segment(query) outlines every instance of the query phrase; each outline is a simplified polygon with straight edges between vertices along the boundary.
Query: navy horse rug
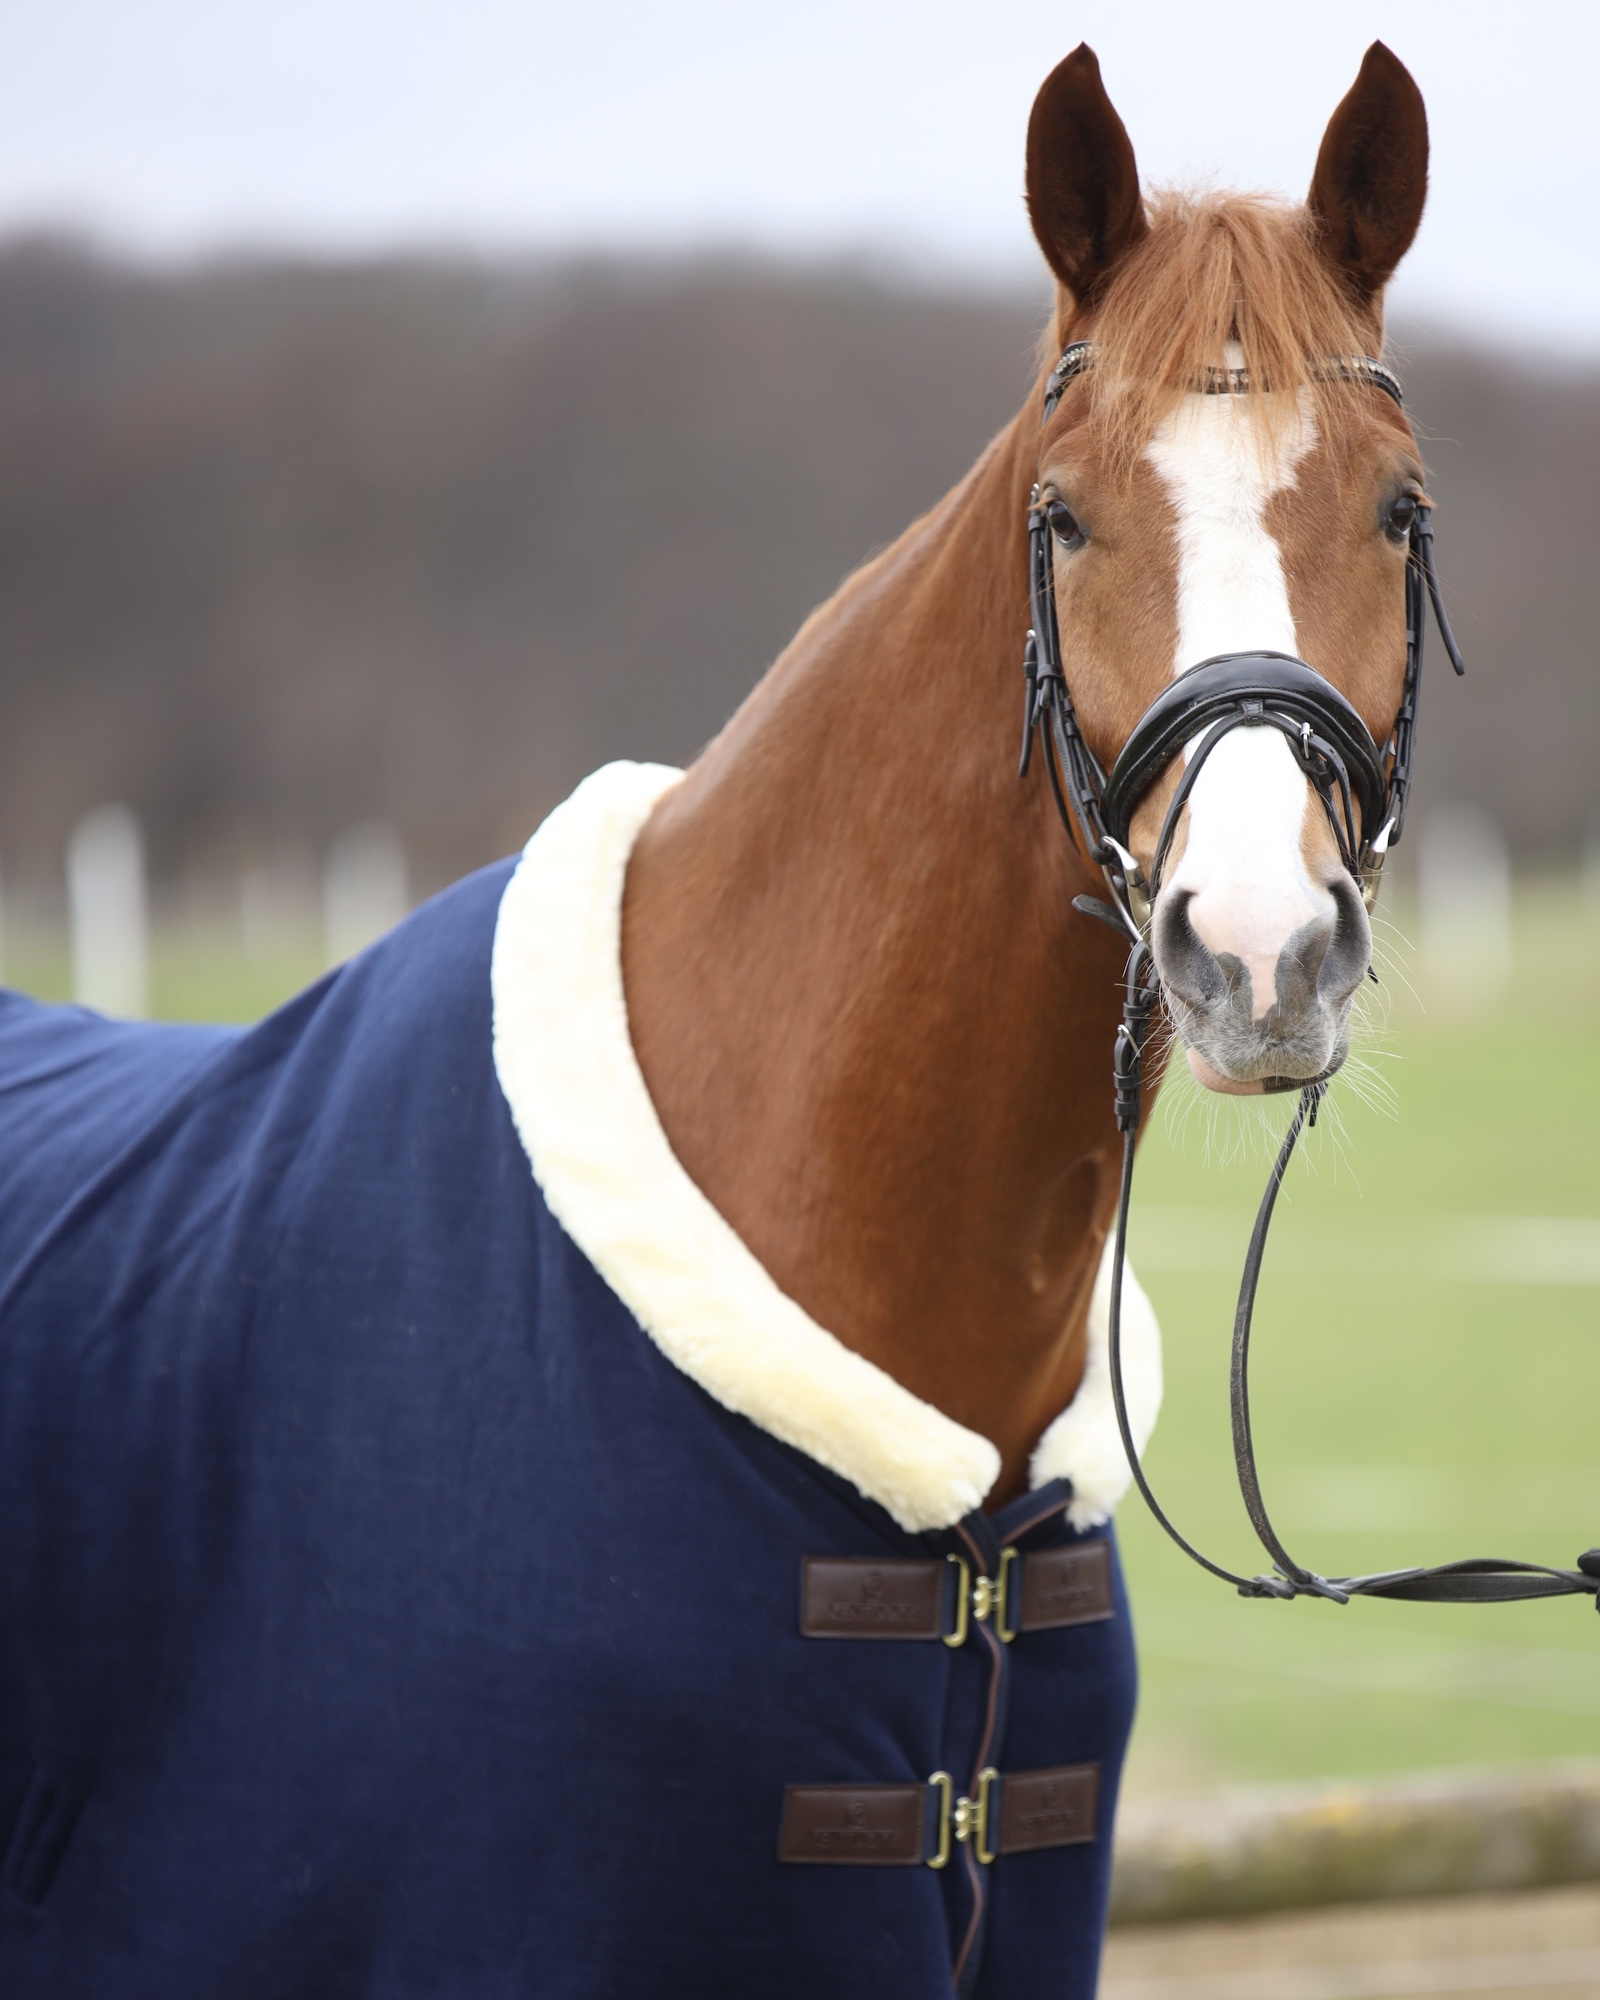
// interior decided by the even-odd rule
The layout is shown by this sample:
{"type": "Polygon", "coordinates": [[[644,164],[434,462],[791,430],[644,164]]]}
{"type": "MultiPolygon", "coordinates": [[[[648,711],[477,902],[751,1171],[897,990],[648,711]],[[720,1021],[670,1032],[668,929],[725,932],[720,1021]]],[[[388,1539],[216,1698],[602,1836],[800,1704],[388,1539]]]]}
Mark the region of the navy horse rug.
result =
{"type": "MultiPolygon", "coordinates": [[[[1118,1776],[1134,1703],[1134,1650],[1109,1518],[1128,1477],[1109,1399],[1102,1282],[1082,1388],[1039,1443],[1028,1494],[988,1515],[998,1453],[845,1347],[784,1295],[674,1159],[630,1045],[618,950],[621,887],[633,836],[675,773],[617,764],[589,779],[512,863],[467,879],[282,1011],[249,1030],[134,1025],[0,996],[0,1994],[11,2000],[269,2000],[301,1996],[744,1996],[880,2000],[1094,1993],[1118,1776]]],[[[1137,1292],[1127,1308],[1130,1387],[1141,1441],[1160,1397],[1156,1327],[1137,1292]]]]}

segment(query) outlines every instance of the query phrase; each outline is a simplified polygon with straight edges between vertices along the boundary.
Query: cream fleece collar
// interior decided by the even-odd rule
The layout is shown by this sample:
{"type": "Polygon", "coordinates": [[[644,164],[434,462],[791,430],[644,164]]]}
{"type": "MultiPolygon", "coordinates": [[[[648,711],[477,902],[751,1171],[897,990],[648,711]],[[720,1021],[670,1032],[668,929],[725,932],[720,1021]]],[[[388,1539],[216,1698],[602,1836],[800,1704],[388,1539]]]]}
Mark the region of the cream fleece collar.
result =
{"type": "MultiPolygon", "coordinates": [[[[990,1440],[957,1424],[841,1343],[787,1297],[677,1162],[653,1106],[630,1040],[621,972],[620,915],[625,868],[634,839],[656,801],[682,774],[660,766],[613,763],[591,775],[533,836],[505,892],[497,924],[492,967],[495,1063],[514,1121],[550,1210],[665,1356],[723,1405],[845,1478],[912,1532],[948,1527],[982,1503],[999,1471],[999,1454],[990,1440]]],[[[1091,1302],[1088,1364],[1076,1397],[1042,1436],[1030,1468],[1034,1487],[1063,1476],[1074,1485],[1068,1518],[1079,1529],[1104,1522],[1131,1482],[1112,1407],[1107,1359],[1108,1260],[1103,1260],[1091,1302]]],[[[1141,1450],[1153,1427],[1161,1396],[1160,1341],[1152,1309],[1129,1271],[1124,1290],[1124,1360],[1130,1415],[1141,1450]]]]}

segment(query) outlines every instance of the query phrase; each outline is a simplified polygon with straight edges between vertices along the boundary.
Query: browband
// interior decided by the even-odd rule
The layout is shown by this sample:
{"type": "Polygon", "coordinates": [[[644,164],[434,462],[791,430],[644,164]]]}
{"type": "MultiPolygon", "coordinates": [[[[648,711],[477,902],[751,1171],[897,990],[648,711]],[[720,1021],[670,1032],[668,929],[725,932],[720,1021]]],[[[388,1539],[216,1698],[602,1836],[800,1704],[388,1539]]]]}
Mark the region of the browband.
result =
{"type": "MultiPolygon", "coordinates": [[[[1403,412],[1404,404],[1403,388],[1395,373],[1369,356],[1328,356],[1313,367],[1312,374],[1316,380],[1344,380],[1369,384],[1386,393],[1403,412]]],[[[1094,356],[1092,342],[1080,341],[1067,346],[1047,380],[1044,413],[1046,420],[1052,415],[1067,385],[1090,365],[1094,356]]],[[[1253,386],[1249,370],[1211,367],[1197,386],[1206,394],[1248,394],[1253,386]]]]}

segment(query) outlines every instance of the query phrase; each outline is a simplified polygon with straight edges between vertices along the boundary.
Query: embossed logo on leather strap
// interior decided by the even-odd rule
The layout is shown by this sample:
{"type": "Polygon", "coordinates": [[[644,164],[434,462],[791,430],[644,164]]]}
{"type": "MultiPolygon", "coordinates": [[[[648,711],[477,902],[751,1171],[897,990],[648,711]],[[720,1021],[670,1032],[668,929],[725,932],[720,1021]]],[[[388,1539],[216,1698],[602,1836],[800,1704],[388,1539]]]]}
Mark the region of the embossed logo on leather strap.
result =
{"type": "Polygon", "coordinates": [[[803,1561],[800,1630],[807,1637],[935,1640],[942,1636],[946,1565],[936,1560],[879,1560],[852,1558],[808,1557],[803,1561]]]}
{"type": "Polygon", "coordinates": [[[1095,1838],[1099,1774],[1098,1763],[1006,1774],[1001,1799],[999,1851],[1002,1855],[1092,1842],[1095,1838]]]}
{"type": "Polygon", "coordinates": [[[924,1860],[930,1791],[926,1784],[791,1785],[786,1788],[778,1851],[780,1862],[865,1865],[918,1865],[924,1860]]]}
{"type": "Polygon", "coordinates": [[[1068,1547],[1031,1552],[1024,1559],[1020,1630],[1024,1632],[1060,1628],[1108,1619],[1114,1615],[1109,1545],[1103,1540],[1068,1547]]]}

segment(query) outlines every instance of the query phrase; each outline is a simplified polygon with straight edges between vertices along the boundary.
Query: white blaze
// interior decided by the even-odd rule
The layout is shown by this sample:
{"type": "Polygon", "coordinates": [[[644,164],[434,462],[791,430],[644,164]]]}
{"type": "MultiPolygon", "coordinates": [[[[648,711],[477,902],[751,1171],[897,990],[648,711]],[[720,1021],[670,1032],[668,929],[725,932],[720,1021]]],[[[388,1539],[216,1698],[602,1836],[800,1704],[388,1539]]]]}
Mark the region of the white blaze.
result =
{"type": "MultiPolygon", "coordinates": [[[[1176,678],[1215,655],[1255,651],[1300,653],[1279,548],[1266,526],[1265,510],[1274,493],[1294,485],[1298,466],[1317,440],[1309,404],[1298,412],[1298,429],[1287,425],[1273,455],[1259,448],[1245,396],[1193,394],[1157,432],[1148,453],[1176,508],[1178,552],[1176,678]]],[[[1277,729],[1243,728],[1228,732],[1209,756],[1190,797],[1187,846],[1169,886],[1192,892],[1189,921],[1212,953],[1231,952],[1249,968],[1257,1018],[1274,1004],[1277,961],[1287,938],[1326,907],[1327,893],[1310,879],[1300,849],[1308,792],[1306,780],[1277,729]]]]}

